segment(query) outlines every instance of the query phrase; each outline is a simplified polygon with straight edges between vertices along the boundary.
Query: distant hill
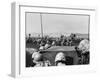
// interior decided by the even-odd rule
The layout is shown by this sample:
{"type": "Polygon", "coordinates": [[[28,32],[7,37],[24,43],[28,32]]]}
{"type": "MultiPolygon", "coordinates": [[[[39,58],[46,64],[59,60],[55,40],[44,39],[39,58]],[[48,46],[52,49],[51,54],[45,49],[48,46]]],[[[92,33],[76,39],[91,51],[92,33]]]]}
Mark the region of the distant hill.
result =
{"type": "MultiPolygon", "coordinates": [[[[63,35],[67,37],[70,36],[71,33],[44,33],[44,36],[55,37],[61,37],[59,36],[63,35]]],[[[87,34],[75,33],[73,34],[77,34],[75,35],[79,38],[89,38],[89,35],[87,34]]],[[[41,33],[31,33],[31,37],[41,37],[41,33]]],[[[28,37],[28,34],[26,34],[26,37],[28,37]]]]}
{"type": "Polygon", "coordinates": [[[88,39],[89,37],[89,35],[87,34],[82,34],[78,33],[77,35],[76,33],[77,37],[81,38],[85,38],[88,39]]]}

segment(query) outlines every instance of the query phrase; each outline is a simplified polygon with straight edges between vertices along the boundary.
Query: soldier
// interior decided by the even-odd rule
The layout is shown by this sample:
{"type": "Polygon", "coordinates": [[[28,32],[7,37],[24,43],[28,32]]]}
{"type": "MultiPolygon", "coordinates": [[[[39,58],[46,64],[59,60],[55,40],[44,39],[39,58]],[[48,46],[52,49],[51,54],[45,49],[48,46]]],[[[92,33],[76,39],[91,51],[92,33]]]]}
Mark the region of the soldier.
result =
{"type": "Polygon", "coordinates": [[[65,54],[62,52],[60,52],[56,55],[55,60],[55,65],[58,66],[66,66],[66,61],[65,54]]]}
{"type": "Polygon", "coordinates": [[[81,59],[81,63],[84,64],[88,64],[89,62],[89,46],[90,48],[89,44],[89,40],[86,39],[82,40],[79,44],[77,48],[76,46],[76,50],[79,55],[80,53],[81,59]]]}
{"type": "Polygon", "coordinates": [[[45,60],[44,62],[43,57],[43,55],[42,54],[38,52],[35,52],[32,54],[33,64],[34,67],[39,67],[50,66],[51,65],[49,60],[45,60]]]}

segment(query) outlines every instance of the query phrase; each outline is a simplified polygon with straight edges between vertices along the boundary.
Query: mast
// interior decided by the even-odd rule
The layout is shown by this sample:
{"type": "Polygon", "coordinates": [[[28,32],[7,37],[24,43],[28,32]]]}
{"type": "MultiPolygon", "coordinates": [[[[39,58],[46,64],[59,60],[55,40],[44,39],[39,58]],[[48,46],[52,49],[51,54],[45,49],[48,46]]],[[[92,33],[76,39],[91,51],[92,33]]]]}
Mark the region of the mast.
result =
{"type": "Polygon", "coordinates": [[[40,12],[40,16],[41,26],[41,36],[43,39],[43,27],[42,18],[42,14],[40,12]]]}

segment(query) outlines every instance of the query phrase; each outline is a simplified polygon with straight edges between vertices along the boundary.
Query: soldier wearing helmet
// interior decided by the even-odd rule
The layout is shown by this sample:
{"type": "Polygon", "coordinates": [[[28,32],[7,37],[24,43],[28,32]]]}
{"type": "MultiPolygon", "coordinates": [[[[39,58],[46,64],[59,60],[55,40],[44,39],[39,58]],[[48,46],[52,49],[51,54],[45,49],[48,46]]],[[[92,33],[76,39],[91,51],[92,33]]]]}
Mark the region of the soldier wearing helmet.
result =
{"type": "Polygon", "coordinates": [[[58,66],[66,66],[66,61],[65,54],[62,52],[60,52],[56,55],[55,60],[55,65],[58,66]]]}

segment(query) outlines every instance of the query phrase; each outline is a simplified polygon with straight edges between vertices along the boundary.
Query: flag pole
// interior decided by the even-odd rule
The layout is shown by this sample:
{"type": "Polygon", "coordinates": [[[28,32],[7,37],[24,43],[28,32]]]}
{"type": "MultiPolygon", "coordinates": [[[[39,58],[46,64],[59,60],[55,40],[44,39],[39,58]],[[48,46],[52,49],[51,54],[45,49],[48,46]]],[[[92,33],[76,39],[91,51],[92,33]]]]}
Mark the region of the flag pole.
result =
{"type": "Polygon", "coordinates": [[[42,18],[42,14],[40,12],[40,16],[41,26],[41,36],[43,39],[43,29],[42,18]]]}

